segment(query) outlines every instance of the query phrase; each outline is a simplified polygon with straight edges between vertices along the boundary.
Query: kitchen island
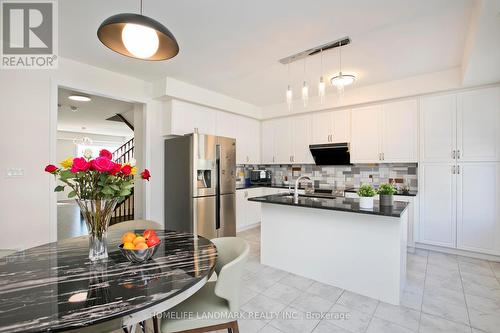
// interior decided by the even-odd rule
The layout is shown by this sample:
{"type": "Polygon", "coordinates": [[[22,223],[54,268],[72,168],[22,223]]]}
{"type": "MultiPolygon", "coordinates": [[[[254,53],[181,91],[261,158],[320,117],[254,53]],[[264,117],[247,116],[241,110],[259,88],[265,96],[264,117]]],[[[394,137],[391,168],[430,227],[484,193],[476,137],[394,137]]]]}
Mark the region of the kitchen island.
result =
{"type": "Polygon", "coordinates": [[[404,285],[406,273],[407,203],[395,201],[392,207],[381,208],[376,200],[372,210],[359,209],[359,199],[315,197],[299,196],[297,203],[291,195],[278,194],[253,198],[248,200],[262,203],[261,240],[261,262],[264,264],[389,303],[399,305],[400,291],[404,285]]]}

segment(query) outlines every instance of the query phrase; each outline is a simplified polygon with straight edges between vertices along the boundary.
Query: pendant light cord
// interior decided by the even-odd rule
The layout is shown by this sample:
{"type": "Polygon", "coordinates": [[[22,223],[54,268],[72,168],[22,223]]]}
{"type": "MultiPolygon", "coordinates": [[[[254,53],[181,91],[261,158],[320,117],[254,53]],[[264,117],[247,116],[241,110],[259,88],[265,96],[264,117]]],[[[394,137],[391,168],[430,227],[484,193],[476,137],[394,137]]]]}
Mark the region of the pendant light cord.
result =
{"type": "Polygon", "coordinates": [[[143,15],[143,0],[140,0],[140,14],[143,15]]]}

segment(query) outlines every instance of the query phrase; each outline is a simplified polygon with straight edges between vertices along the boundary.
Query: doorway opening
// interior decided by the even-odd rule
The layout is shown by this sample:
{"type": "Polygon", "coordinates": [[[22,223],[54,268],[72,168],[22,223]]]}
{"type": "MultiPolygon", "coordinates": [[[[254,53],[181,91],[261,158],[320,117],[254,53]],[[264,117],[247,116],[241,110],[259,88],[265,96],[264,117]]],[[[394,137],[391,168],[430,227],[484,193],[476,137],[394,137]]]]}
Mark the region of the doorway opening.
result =
{"type": "MultiPolygon", "coordinates": [[[[57,133],[56,138],[56,161],[60,162],[70,157],[81,157],[90,152],[93,157],[99,156],[99,152],[103,149],[110,151],[115,162],[123,164],[137,161],[140,165],[143,161],[143,123],[144,112],[142,104],[80,92],[71,88],[58,87],[57,133]],[[72,96],[81,96],[76,98],[72,96]]],[[[87,229],[79,208],[74,199],[67,198],[70,191],[67,186],[64,192],[57,192],[57,239],[59,240],[87,234],[87,229]]],[[[137,182],[131,194],[115,208],[110,224],[113,224],[142,217],[142,202],[144,198],[142,188],[137,182]]]]}

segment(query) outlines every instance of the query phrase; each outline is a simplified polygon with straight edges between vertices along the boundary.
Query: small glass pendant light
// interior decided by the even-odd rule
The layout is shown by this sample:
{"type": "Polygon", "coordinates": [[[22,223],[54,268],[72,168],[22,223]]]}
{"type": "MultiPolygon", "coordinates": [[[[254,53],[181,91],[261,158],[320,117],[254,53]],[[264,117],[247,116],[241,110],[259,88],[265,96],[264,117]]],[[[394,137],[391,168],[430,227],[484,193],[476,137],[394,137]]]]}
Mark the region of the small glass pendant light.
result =
{"type": "Polygon", "coordinates": [[[321,74],[318,85],[318,95],[320,99],[320,103],[322,104],[324,103],[325,93],[326,86],[325,85],[323,74],[323,57],[322,50],[321,48],[320,54],[321,64],[320,68],[321,72],[321,74]]]}
{"type": "Polygon", "coordinates": [[[293,110],[292,109],[293,94],[290,83],[290,63],[289,61],[287,66],[288,76],[288,86],[286,92],[286,101],[288,108],[289,111],[293,110]]]}
{"type": "Polygon", "coordinates": [[[309,91],[306,79],[306,60],[304,57],[304,79],[302,89],[302,99],[304,107],[308,107],[307,106],[309,95],[309,91]]]}

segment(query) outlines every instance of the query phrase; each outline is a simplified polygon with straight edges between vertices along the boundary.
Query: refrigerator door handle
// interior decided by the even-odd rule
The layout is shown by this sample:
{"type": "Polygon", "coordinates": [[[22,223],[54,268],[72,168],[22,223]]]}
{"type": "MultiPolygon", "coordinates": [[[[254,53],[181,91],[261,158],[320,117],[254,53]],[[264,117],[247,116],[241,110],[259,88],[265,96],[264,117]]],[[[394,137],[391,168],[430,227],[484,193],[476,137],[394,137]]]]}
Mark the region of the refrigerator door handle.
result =
{"type": "Polygon", "coordinates": [[[220,210],[221,206],[220,199],[220,185],[221,173],[220,175],[221,169],[220,163],[221,155],[221,145],[217,143],[216,148],[216,173],[217,177],[216,184],[216,221],[215,219],[216,226],[216,230],[219,230],[221,226],[221,221],[220,210]]]}

